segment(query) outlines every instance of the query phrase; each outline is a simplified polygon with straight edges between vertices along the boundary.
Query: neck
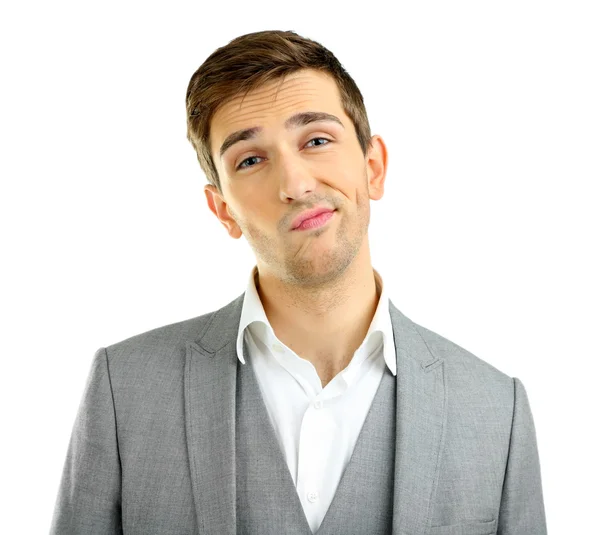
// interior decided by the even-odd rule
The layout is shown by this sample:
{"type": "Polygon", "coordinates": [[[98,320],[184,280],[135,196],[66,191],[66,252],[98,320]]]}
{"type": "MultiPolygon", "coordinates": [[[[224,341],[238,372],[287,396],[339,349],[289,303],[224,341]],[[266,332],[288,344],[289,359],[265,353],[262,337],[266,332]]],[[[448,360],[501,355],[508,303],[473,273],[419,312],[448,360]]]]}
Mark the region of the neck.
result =
{"type": "Polygon", "coordinates": [[[278,339],[295,352],[298,356],[312,362],[324,384],[346,367],[365,337],[377,308],[380,296],[367,248],[366,254],[359,255],[346,271],[326,286],[307,288],[287,284],[267,271],[261,270],[255,278],[258,293],[267,317],[278,339]]]}

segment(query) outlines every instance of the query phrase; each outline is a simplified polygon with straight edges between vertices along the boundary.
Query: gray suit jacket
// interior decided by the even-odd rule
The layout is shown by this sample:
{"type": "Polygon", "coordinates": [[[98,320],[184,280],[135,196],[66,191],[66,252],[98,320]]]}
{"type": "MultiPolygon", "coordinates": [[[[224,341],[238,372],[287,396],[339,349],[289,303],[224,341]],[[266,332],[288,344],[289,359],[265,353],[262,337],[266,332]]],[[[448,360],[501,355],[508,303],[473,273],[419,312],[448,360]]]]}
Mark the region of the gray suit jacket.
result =
{"type": "MultiPolygon", "coordinates": [[[[143,333],[96,351],[71,436],[51,526],[51,535],[93,534],[186,534],[235,535],[236,529],[235,442],[234,436],[237,359],[235,344],[244,293],[222,309],[143,333]]],[[[454,343],[412,321],[390,303],[397,362],[396,391],[396,438],[393,503],[393,535],[545,535],[546,529],[540,469],[533,418],[524,386],[518,378],[511,378],[454,343]]]]}

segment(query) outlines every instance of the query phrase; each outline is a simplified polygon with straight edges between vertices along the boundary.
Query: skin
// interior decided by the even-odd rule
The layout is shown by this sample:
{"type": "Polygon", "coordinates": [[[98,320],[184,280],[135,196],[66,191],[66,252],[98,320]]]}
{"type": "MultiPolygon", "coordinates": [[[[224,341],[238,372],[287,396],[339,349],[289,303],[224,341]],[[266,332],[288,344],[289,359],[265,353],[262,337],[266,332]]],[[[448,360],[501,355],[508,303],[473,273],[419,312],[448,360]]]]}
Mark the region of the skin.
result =
{"type": "Polygon", "coordinates": [[[371,261],[368,234],[370,215],[370,200],[379,200],[383,195],[387,164],[387,150],[381,136],[373,135],[367,155],[363,155],[352,122],[343,110],[337,85],[328,74],[309,69],[305,69],[251,91],[245,98],[239,97],[222,105],[213,116],[210,126],[212,155],[222,184],[222,195],[212,184],[204,187],[208,205],[232,238],[237,239],[244,235],[255,254],[258,271],[257,290],[267,316],[277,338],[300,356],[313,364],[323,386],[347,366],[365,337],[379,302],[371,261]],[[324,205],[337,210],[325,226],[314,230],[290,231],[292,219],[305,210],[324,205]],[[302,111],[328,112],[339,118],[344,126],[331,122],[317,122],[287,130],[283,124],[289,116],[302,111]],[[262,126],[264,130],[254,138],[238,142],[220,156],[220,147],[228,135],[239,129],[262,126]]]}

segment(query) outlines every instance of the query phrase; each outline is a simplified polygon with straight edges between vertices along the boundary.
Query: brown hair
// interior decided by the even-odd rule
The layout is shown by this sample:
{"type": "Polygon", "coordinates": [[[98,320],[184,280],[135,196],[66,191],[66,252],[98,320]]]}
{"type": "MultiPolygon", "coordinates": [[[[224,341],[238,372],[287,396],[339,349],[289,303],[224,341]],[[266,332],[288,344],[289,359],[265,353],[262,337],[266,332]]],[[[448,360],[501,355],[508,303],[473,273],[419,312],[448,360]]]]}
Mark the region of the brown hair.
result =
{"type": "Polygon", "coordinates": [[[365,156],[370,145],[371,132],[362,95],[356,84],[334,55],[318,42],[302,37],[291,31],[272,30],[249,33],[235,38],[226,45],[215,50],[194,73],[189,82],[186,94],[187,128],[187,138],[195,149],[199,163],[209,182],[222,194],[221,183],[210,150],[210,122],[218,107],[245,91],[244,95],[261,85],[283,77],[301,69],[313,69],[330,74],[340,90],[342,107],[354,125],[359,143],[365,156]]]}

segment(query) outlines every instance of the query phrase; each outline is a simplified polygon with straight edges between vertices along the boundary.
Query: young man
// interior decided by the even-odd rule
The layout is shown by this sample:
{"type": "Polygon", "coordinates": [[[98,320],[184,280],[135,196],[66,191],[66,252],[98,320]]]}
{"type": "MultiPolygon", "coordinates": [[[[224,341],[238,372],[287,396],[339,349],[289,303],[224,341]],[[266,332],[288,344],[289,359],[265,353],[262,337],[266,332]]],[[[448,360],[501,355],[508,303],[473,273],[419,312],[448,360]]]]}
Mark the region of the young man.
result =
{"type": "Polygon", "coordinates": [[[545,535],[546,531],[540,469],[533,419],[522,382],[503,373],[452,342],[408,319],[388,299],[381,275],[371,265],[368,237],[370,201],[382,198],[387,166],[387,149],[380,135],[371,136],[362,96],[350,76],[327,49],[292,32],[268,31],[243,35],[213,53],[193,75],[187,91],[188,135],[209,182],[205,189],[208,206],[233,239],[245,236],[257,256],[244,293],[217,311],[131,337],[97,350],[70,443],[52,525],[53,534],[320,534],[545,535]]]}

